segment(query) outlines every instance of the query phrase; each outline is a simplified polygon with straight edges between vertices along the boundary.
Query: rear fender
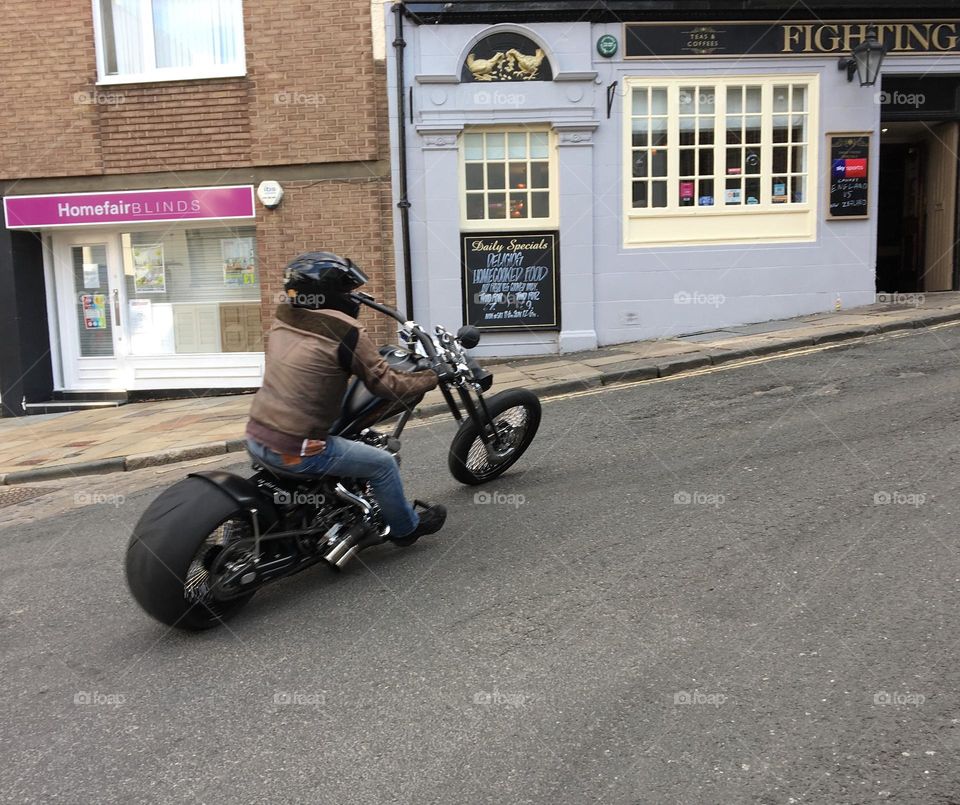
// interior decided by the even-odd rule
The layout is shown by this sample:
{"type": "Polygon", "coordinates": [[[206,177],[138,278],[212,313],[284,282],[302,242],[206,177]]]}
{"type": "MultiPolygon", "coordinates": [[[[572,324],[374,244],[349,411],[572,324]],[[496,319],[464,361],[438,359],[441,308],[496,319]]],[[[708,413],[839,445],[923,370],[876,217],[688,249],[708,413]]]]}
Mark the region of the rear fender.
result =
{"type": "Polygon", "coordinates": [[[280,521],[280,516],[271,495],[247,479],[221,470],[211,470],[192,473],[188,476],[201,479],[215,486],[229,496],[242,508],[247,510],[256,509],[258,513],[258,521],[261,532],[266,532],[280,521]]]}

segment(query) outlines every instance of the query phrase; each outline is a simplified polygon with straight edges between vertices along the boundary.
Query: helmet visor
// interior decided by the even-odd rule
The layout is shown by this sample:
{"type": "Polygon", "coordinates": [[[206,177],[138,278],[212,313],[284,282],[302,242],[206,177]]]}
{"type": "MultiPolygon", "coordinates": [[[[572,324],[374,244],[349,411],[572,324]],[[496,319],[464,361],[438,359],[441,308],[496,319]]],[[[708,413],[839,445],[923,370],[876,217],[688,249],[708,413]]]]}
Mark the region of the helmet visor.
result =
{"type": "Polygon", "coordinates": [[[351,288],[357,288],[367,283],[369,280],[368,276],[357,266],[352,261],[348,260],[348,265],[346,271],[347,276],[352,284],[351,288]]]}

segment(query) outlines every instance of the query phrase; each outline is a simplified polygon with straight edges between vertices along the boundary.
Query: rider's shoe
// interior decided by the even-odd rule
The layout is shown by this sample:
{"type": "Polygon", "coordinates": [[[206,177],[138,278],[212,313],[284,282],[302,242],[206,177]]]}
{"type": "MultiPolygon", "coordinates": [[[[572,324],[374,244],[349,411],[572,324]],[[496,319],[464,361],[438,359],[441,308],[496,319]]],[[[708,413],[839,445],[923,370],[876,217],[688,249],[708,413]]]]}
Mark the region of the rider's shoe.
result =
{"type": "Polygon", "coordinates": [[[421,508],[418,525],[410,534],[396,538],[389,538],[391,542],[398,546],[405,547],[412,545],[422,536],[435,533],[443,527],[447,514],[445,507],[440,504],[429,506],[416,499],[413,506],[421,508]]]}

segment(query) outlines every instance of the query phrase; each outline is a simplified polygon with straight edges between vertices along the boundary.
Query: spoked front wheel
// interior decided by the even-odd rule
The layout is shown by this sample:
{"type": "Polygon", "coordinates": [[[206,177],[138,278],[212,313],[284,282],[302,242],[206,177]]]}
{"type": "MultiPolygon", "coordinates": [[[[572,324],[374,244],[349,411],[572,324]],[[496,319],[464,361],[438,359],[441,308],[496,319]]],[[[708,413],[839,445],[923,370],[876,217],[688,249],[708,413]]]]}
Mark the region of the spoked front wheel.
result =
{"type": "Polygon", "coordinates": [[[469,485],[478,485],[498,477],[519,459],[535,437],[541,418],[541,403],[535,394],[525,389],[510,389],[493,396],[487,402],[487,407],[497,432],[497,438],[491,443],[494,450],[488,450],[482,439],[476,423],[469,419],[462,424],[450,447],[448,465],[453,476],[462,483],[469,485]]]}

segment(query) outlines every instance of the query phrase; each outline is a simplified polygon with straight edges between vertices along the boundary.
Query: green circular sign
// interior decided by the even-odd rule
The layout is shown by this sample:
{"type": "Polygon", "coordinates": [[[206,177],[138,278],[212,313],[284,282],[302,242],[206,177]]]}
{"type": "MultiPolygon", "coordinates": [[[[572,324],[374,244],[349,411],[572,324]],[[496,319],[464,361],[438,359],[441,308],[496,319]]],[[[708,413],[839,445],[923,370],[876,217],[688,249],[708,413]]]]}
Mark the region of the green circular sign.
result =
{"type": "Polygon", "coordinates": [[[616,54],[618,47],[618,42],[615,36],[606,33],[597,40],[597,50],[600,55],[604,57],[609,58],[616,54]]]}

